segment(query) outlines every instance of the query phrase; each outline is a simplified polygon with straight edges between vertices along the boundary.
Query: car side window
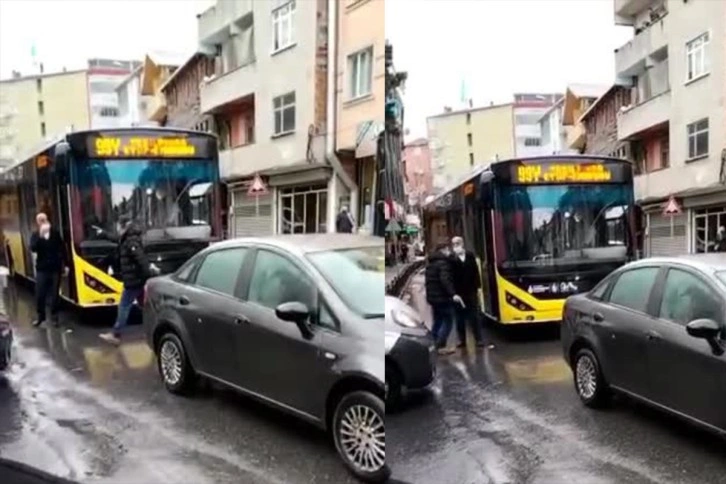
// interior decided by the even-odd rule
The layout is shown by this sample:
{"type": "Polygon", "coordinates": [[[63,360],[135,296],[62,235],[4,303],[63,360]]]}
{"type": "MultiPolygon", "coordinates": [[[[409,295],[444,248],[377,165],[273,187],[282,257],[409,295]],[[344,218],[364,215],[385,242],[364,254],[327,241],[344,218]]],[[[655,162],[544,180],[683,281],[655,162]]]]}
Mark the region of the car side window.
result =
{"type": "Polygon", "coordinates": [[[180,281],[185,282],[189,281],[194,271],[198,264],[197,260],[187,262],[176,275],[175,278],[180,281]]]}
{"type": "Polygon", "coordinates": [[[247,248],[236,248],[234,249],[225,249],[209,253],[203,261],[196,275],[195,285],[229,295],[234,296],[238,278],[247,252],[247,248]]]}
{"type": "Polygon", "coordinates": [[[697,319],[710,319],[724,325],[723,307],[718,297],[710,287],[695,275],[683,270],[675,269],[670,269],[667,275],[659,315],[662,318],[685,326],[690,322],[697,319]]]}
{"type": "Polygon", "coordinates": [[[641,312],[646,313],[648,302],[652,288],[656,280],[660,268],[652,267],[646,267],[629,270],[622,273],[614,284],[608,302],[641,312]]]}
{"type": "Polygon", "coordinates": [[[590,297],[601,302],[604,298],[608,288],[610,284],[611,278],[603,281],[590,293],[590,297]]]}
{"type": "Polygon", "coordinates": [[[324,301],[321,301],[317,321],[318,325],[332,330],[337,330],[337,324],[327,304],[324,303],[324,301]]]}
{"type": "Polygon", "coordinates": [[[257,303],[274,310],[280,304],[294,301],[303,303],[312,311],[316,308],[315,297],[316,292],[312,281],[298,267],[285,257],[270,251],[260,250],[257,255],[254,268],[250,282],[248,301],[257,303]]]}

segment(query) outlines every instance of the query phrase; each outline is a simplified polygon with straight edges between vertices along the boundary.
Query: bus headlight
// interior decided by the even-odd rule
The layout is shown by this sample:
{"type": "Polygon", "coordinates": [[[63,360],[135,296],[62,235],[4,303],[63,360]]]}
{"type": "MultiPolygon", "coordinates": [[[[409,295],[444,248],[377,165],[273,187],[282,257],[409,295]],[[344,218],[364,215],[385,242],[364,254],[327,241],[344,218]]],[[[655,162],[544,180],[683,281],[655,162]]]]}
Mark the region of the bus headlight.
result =
{"type": "Polygon", "coordinates": [[[534,308],[528,304],[522,301],[518,298],[509,292],[505,292],[506,302],[511,306],[521,311],[534,311],[534,308]]]}

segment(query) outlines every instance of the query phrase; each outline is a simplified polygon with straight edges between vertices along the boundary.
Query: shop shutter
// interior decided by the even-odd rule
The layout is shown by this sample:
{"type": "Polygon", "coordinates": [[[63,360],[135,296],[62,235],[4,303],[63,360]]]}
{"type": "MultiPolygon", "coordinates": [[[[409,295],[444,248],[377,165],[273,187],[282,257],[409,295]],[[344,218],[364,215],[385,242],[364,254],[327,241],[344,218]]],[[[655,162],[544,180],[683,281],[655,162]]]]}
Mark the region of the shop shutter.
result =
{"type": "Polygon", "coordinates": [[[234,237],[265,236],[273,234],[272,199],[271,195],[260,196],[257,202],[254,197],[248,197],[245,191],[239,191],[234,193],[234,237]]]}
{"type": "Polygon", "coordinates": [[[652,257],[661,256],[676,256],[685,254],[688,250],[687,231],[687,218],[686,214],[674,215],[671,224],[671,216],[666,216],[659,214],[650,214],[649,242],[649,252],[647,255],[652,257]]]}

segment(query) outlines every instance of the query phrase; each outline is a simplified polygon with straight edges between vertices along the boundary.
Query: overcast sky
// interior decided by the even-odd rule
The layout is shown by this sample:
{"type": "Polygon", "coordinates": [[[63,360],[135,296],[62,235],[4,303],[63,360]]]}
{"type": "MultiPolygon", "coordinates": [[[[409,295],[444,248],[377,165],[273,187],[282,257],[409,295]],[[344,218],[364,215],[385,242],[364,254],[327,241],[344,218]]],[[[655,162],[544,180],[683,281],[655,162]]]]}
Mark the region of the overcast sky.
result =
{"type": "Polygon", "coordinates": [[[8,79],[14,69],[26,73],[32,72],[31,46],[36,45],[37,59],[44,63],[45,72],[60,71],[64,66],[70,69],[85,67],[87,58],[136,59],[141,60],[148,50],[164,50],[190,54],[197,45],[197,15],[210,5],[215,3],[211,0],[0,0],[0,77],[8,79]]]}
{"type": "Polygon", "coordinates": [[[386,0],[386,35],[394,50],[393,59],[397,70],[409,72],[405,95],[406,125],[411,132],[410,137],[426,136],[426,117],[443,111],[444,106],[461,107],[460,96],[462,79],[466,79],[469,95],[477,107],[491,102],[510,102],[514,92],[563,92],[568,83],[610,84],[614,79],[614,49],[626,43],[632,35],[632,29],[613,25],[613,0],[386,0]]]}

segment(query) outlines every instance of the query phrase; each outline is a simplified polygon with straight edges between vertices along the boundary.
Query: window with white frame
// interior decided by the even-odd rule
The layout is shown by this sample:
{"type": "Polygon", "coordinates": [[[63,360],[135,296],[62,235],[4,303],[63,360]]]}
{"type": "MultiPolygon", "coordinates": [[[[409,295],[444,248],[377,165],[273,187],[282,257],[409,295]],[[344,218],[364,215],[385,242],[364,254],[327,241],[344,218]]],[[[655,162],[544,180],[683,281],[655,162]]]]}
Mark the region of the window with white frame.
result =
{"type": "Polygon", "coordinates": [[[294,0],[285,3],[273,10],[272,15],[273,43],[273,53],[286,48],[294,44],[294,22],[296,3],[294,0]]]}
{"type": "Polygon", "coordinates": [[[278,191],[279,195],[279,233],[287,234],[292,233],[326,233],[327,199],[327,184],[308,186],[300,186],[288,188],[282,188],[278,191]]]}
{"type": "Polygon", "coordinates": [[[687,66],[687,80],[689,81],[709,73],[709,62],[707,48],[709,41],[709,33],[706,32],[686,44],[687,66]]]}
{"type": "Polygon", "coordinates": [[[348,62],[350,77],[350,97],[353,99],[371,94],[372,88],[372,70],[373,48],[369,47],[348,56],[348,62]]]}
{"type": "Polygon", "coordinates": [[[688,159],[693,159],[708,155],[709,151],[709,118],[705,118],[687,125],[688,145],[688,159]]]}
{"type": "Polygon", "coordinates": [[[289,133],[295,131],[295,112],[296,108],[295,103],[295,91],[273,98],[274,126],[274,135],[279,135],[289,133]]]}

